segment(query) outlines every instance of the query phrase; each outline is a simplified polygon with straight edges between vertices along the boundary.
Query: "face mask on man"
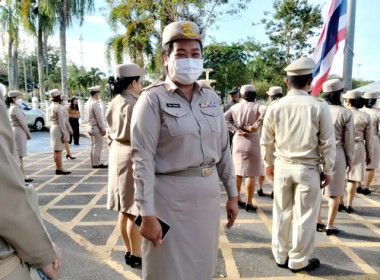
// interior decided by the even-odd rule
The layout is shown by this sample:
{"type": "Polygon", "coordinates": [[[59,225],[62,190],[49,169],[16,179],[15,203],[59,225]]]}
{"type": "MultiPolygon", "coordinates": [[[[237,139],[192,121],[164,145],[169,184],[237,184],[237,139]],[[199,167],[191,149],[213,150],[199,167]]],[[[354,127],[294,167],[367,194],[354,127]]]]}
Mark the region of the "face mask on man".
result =
{"type": "Polygon", "coordinates": [[[203,72],[203,60],[201,59],[186,58],[184,59],[170,59],[168,63],[172,63],[173,67],[173,78],[178,82],[184,85],[189,85],[195,82],[203,72]]]}
{"type": "Polygon", "coordinates": [[[23,104],[23,100],[21,99],[17,99],[16,102],[17,105],[20,106],[23,104]]]}

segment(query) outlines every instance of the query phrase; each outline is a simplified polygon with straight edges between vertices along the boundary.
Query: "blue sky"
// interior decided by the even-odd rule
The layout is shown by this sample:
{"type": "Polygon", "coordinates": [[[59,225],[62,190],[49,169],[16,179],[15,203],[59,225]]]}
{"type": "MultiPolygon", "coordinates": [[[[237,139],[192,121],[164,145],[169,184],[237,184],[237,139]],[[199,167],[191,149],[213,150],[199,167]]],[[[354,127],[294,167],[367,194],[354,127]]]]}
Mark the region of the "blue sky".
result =
{"type": "MultiPolygon", "coordinates": [[[[380,44],[380,19],[379,15],[380,7],[380,0],[361,0],[357,2],[355,36],[353,71],[353,77],[357,78],[359,73],[360,79],[375,80],[380,80],[380,53],[377,48],[380,44]],[[357,64],[361,64],[360,68],[357,64]]],[[[110,68],[106,66],[103,58],[105,49],[104,44],[108,38],[112,36],[112,32],[105,20],[103,9],[106,5],[105,1],[101,0],[95,0],[96,12],[92,15],[86,18],[84,25],[80,28],[76,23],[67,33],[68,41],[69,59],[80,65],[80,54],[79,36],[83,35],[83,59],[85,67],[95,66],[100,68],[106,72],[111,72],[110,68]]],[[[248,9],[237,16],[230,18],[225,18],[221,19],[211,28],[207,32],[206,44],[215,40],[218,42],[225,42],[229,43],[244,40],[249,36],[261,42],[269,42],[262,25],[252,26],[252,22],[257,22],[264,17],[264,11],[271,10],[273,1],[251,0],[248,9]]],[[[342,52],[344,45],[340,45],[340,51],[336,57],[331,73],[337,74],[341,75],[343,60],[342,52]]],[[[322,5],[322,15],[326,16],[330,4],[330,0],[309,0],[310,3],[322,5]]]]}

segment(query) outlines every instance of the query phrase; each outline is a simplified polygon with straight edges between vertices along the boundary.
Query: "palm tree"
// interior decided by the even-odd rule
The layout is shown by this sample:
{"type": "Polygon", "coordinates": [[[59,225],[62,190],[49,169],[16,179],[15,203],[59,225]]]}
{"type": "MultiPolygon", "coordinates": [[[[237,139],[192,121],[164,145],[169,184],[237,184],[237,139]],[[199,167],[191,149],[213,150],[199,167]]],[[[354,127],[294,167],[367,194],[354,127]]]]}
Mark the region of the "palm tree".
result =
{"type": "Polygon", "coordinates": [[[39,2],[36,3],[35,0],[23,0],[20,13],[25,28],[37,38],[37,53],[38,69],[39,85],[40,101],[42,102],[45,98],[45,72],[44,65],[47,64],[47,56],[48,55],[44,56],[44,40],[47,41],[47,37],[53,32],[54,22],[54,14],[50,10],[45,7],[39,2]]]}
{"type": "Polygon", "coordinates": [[[68,93],[68,78],[67,61],[66,57],[67,53],[66,48],[66,29],[71,25],[72,19],[76,18],[80,20],[80,24],[82,24],[84,20],[85,13],[90,12],[94,10],[94,0],[39,0],[46,8],[54,12],[59,25],[60,43],[61,72],[62,84],[62,90],[65,95],[69,94],[68,93]]]}
{"type": "Polygon", "coordinates": [[[19,85],[18,78],[18,56],[19,34],[19,19],[18,12],[20,8],[20,4],[19,1],[5,0],[5,6],[0,6],[0,20],[1,28],[2,32],[8,34],[8,73],[9,89],[11,90],[18,89],[19,85]]]}
{"type": "Polygon", "coordinates": [[[89,86],[93,86],[99,84],[100,80],[101,82],[102,77],[106,77],[106,75],[103,71],[102,73],[99,68],[96,68],[92,67],[87,73],[87,77],[89,82],[89,86]]]}

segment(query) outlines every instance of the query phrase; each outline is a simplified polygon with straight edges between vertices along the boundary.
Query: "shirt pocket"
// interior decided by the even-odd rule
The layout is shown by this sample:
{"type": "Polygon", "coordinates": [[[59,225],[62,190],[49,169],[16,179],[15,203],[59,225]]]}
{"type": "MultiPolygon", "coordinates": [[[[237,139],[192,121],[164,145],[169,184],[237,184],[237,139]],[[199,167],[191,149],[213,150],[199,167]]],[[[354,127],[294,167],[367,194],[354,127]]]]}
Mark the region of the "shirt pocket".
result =
{"type": "Polygon", "coordinates": [[[192,116],[189,112],[184,110],[180,108],[165,108],[164,111],[163,120],[164,118],[164,124],[166,124],[170,135],[173,136],[178,136],[182,135],[187,134],[194,131],[198,126],[195,122],[194,118],[192,116]]]}
{"type": "Polygon", "coordinates": [[[210,126],[212,131],[216,133],[220,133],[222,131],[221,124],[220,116],[221,112],[218,107],[212,107],[208,108],[202,108],[200,109],[210,126]]]}

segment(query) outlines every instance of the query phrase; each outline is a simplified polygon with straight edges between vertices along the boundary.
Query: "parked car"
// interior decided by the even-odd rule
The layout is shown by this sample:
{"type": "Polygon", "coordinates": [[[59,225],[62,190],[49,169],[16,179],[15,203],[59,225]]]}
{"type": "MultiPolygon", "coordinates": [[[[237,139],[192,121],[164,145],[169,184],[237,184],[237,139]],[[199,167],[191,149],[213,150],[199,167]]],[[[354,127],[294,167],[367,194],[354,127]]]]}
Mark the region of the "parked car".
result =
{"type": "Polygon", "coordinates": [[[21,107],[27,118],[27,122],[28,126],[33,128],[34,131],[39,131],[43,130],[44,127],[46,122],[46,118],[45,115],[42,110],[36,109],[38,110],[33,109],[29,106],[28,105],[27,103],[23,102],[21,107]]]}

